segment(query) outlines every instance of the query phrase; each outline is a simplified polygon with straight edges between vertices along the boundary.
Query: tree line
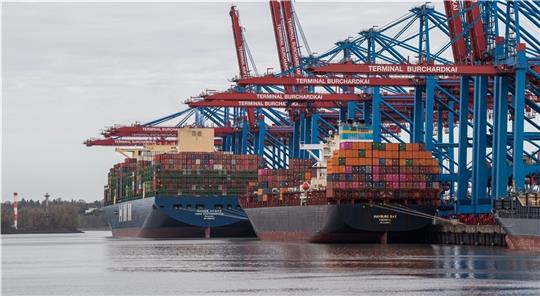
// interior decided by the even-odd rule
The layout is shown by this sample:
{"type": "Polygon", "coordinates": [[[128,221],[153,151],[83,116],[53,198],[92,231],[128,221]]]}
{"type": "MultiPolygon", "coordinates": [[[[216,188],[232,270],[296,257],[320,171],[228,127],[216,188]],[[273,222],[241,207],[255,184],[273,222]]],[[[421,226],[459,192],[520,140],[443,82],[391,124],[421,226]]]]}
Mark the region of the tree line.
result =
{"type": "MultiPolygon", "coordinates": [[[[48,201],[48,207],[45,201],[23,200],[18,202],[18,230],[13,229],[14,220],[13,203],[8,201],[1,204],[1,233],[22,232],[72,232],[77,231],[81,224],[88,224],[87,219],[83,217],[85,210],[95,207],[97,208],[101,207],[101,202],[97,201],[89,203],[83,200],[74,201],[76,200],[66,201],[59,198],[48,201]]],[[[92,219],[98,221],[92,223],[99,223],[103,224],[101,220],[92,219]]],[[[98,227],[104,225],[90,225],[98,227]]]]}

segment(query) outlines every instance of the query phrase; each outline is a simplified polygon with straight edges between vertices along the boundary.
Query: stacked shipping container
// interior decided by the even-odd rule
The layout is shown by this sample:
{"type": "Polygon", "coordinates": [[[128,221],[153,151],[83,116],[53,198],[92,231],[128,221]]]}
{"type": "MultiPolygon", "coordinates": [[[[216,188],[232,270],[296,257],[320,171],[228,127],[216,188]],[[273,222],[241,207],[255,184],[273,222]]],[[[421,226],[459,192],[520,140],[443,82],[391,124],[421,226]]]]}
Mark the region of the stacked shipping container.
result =
{"type": "Polygon", "coordinates": [[[106,204],[160,194],[169,195],[212,196],[237,195],[245,194],[249,183],[252,186],[256,184],[259,161],[259,157],[255,155],[236,155],[219,152],[206,153],[194,152],[183,152],[171,154],[160,154],[155,156],[152,162],[146,161],[137,161],[133,159],[127,159],[122,163],[116,165],[110,170],[108,182],[105,191],[105,200],[106,204]]]}
{"type": "Polygon", "coordinates": [[[245,194],[249,183],[254,183],[257,178],[257,171],[259,163],[259,157],[255,155],[236,155],[218,152],[206,153],[186,153],[166,154],[159,155],[154,158],[155,171],[154,188],[161,194],[196,195],[210,196],[221,195],[234,195],[245,194]]]}
{"type": "Polygon", "coordinates": [[[116,200],[120,201],[122,198],[127,199],[132,199],[132,197],[142,196],[142,184],[146,181],[151,180],[152,177],[149,177],[142,173],[147,171],[151,166],[152,162],[150,161],[139,160],[131,158],[126,158],[123,163],[118,163],[111,168],[108,174],[108,181],[105,187],[105,200],[106,204],[110,204],[116,200]]]}
{"type": "Polygon", "coordinates": [[[250,192],[256,191],[262,200],[267,200],[269,195],[297,189],[306,181],[311,180],[312,176],[316,176],[316,169],[312,167],[314,165],[314,161],[309,159],[289,159],[289,169],[259,169],[258,174],[258,182],[255,187],[250,187],[250,192]],[[273,192],[276,188],[279,192],[273,192]]]}
{"type": "Polygon", "coordinates": [[[334,151],[328,162],[327,197],[340,197],[344,195],[353,195],[360,198],[374,191],[384,192],[389,198],[430,197],[425,195],[437,195],[439,188],[437,177],[439,170],[437,160],[433,158],[432,153],[424,150],[422,144],[375,143],[369,142],[341,142],[339,150],[334,151]]]}
{"type": "Polygon", "coordinates": [[[289,169],[259,169],[258,174],[258,182],[259,188],[291,188],[300,186],[303,182],[311,179],[312,175],[316,174],[316,170],[311,168],[314,162],[308,159],[291,159],[289,162],[289,169]]]}

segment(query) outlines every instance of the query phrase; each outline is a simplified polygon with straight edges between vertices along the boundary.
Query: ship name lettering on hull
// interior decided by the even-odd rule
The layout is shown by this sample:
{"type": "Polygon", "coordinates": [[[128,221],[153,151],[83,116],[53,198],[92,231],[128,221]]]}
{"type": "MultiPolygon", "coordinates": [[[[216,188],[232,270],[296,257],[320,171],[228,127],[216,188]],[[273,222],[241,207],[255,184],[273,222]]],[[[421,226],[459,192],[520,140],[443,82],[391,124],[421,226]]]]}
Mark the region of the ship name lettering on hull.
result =
{"type": "Polygon", "coordinates": [[[393,220],[394,220],[398,217],[397,216],[396,214],[376,214],[372,216],[374,217],[373,218],[378,221],[379,224],[392,224],[393,220]]]}

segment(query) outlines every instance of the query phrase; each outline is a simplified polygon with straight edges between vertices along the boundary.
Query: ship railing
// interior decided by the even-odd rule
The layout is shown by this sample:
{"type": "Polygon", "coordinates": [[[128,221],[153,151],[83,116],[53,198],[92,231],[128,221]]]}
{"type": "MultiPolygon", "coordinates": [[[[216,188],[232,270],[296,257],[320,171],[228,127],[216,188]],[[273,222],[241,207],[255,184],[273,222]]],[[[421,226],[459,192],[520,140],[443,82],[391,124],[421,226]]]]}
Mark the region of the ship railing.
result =
{"type": "MultiPolygon", "coordinates": [[[[417,190],[406,190],[404,195],[396,195],[388,196],[384,194],[387,190],[370,190],[369,194],[361,195],[358,191],[352,190],[346,190],[342,191],[337,189],[331,197],[326,195],[324,191],[320,191],[310,192],[306,201],[306,205],[319,205],[331,203],[387,203],[410,204],[434,204],[434,201],[439,201],[438,196],[438,190],[418,192],[417,190]]],[[[242,206],[247,208],[260,207],[300,206],[300,199],[296,193],[295,194],[287,195],[279,199],[278,195],[267,194],[266,197],[260,196],[253,196],[241,199],[242,206]]]]}
{"type": "MultiPolygon", "coordinates": [[[[293,198],[286,198],[282,199],[274,198],[270,198],[266,201],[253,199],[252,200],[242,199],[241,202],[242,206],[246,208],[267,207],[295,206],[301,206],[300,201],[301,202],[299,198],[291,197],[293,198]]],[[[316,197],[318,198],[307,198],[307,205],[316,205],[327,204],[328,200],[326,198],[322,198],[316,197]]]]}
{"type": "Polygon", "coordinates": [[[520,196],[519,194],[518,199],[521,205],[527,207],[527,206],[532,207],[540,207],[540,193],[526,193],[521,195],[520,196]]]}
{"type": "MultiPolygon", "coordinates": [[[[535,219],[540,219],[540,207],[534,205],[534,200],[527,199],[523,201],[519,198],[515,199],[510,199],[506,198],[506,199],[495,200],[493,203],[493,208],[497,213],[497,215],[503,218],[512,218],[535,219]]],[[[540,196],[537,197],[540,199],[540,196]]]]}

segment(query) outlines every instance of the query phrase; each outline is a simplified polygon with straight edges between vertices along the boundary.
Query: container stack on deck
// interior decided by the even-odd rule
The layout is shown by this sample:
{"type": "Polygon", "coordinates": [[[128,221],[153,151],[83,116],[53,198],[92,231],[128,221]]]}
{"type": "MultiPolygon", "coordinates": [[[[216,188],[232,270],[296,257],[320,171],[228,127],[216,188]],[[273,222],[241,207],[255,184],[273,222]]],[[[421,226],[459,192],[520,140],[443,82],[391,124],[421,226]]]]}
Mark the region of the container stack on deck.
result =
{"type": "Polygon", "coordinates": [[[236,155],[218,152],[206,153],[181,152],[172,154],[160,154],[155,156],[152,162],[148,161],[138,161],[134,159],[127,159],[122,163],[115,165],[109,172],[108,184],[105,188],[105,200],[106,204],[140,198],[157,194],[164,195],[220,196],[245,194],[248,185],[254,186],[257,181],[257,171],[259,164],[259,157],[255,155],[236,155]]]}
{"type": "Polygon", "coordinates": [[[237,155],[222,153],[180,153],[178,154],[165,154],[159,155],[154,158],[155,171],[154,188],[161,194],[198,195],[232,195],[245,194],[248,183],[257,181],[257,171],[259,163],[259,158],[255,155],[237,155]]]}
{"type": "MultiPolygon", "coordinates": [[[[377,143],[373,142],[341,142],[339,149],[334,151],[327,164],[327,185],[325,190],[313,190],[309,192],[310,203],[326,203],[335,199],[358,199],[381,200],[399,203],[418,203],[438,201],[440,192],[438,179],[439,169],[437,160],[433,158],[432,153],[424,149],[422,144],[377,143]]],[[[289,170],[259,169],[259,180],[257,188],[248,190],[250,193],[257,192],[248,201],[269,205],[278,202],[283,205],[291,203],[297,205],[300,192],[299,186],[315,177],[317,172],[311,161],[290,159],[289,170]]]]}
{"type": "Polygon", "coordinates": [[[261,200],[266,201],[271,198],[273,194],[282,193],[286,191],[297,189],[303,182],[308,181],[316,174],[316,169],[312,167],[315,161],[308,159],[289,159],[289,169],[258,169],[258,182],[255,187],[250,187],[249,191],[251,192],[256,191],[261,200]]]}
{"type": "Polygon", "coordinates": [[[152,161],[139,160],[132,158],[126,158],[124,162],[116,164],[109,170],[108,177],[108,181],[105,187],[105,203],[108,204],[112,203],[116,196],[117,202],[123,199],[128,199],[142,197],[143,193],[143,182],[151,181],[151,177],[144,173],[151,169],[152,161]]]}
{"type": "Polygon", "coordinates": [[[341,142],[339,150],[335,150],[328,162],[327,197],[332,198],[372,198],[384,194],[384,198],[391,199],[419,198],[438,199],[439,185],[437,177],[439,172],[438,163],[433,157],[431,152],[424,150],[422,144],[374,143],[366,142],[341,142]]]}

